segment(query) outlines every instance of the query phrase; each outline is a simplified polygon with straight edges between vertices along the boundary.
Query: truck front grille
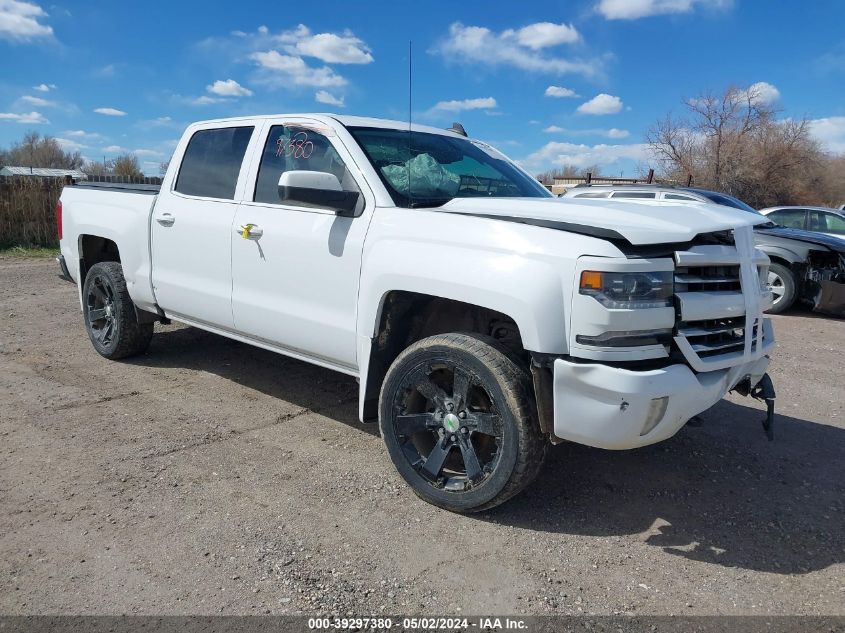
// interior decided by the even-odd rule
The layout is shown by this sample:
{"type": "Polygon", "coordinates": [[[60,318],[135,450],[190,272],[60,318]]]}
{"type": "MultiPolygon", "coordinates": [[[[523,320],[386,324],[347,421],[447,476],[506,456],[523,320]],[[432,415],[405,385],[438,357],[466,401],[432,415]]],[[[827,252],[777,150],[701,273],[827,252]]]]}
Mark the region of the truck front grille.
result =
{"type": "Polygon", "coordinates": [[[739,266],[731,266],[719,265],[717,266],[685,267],[677,267],[674,276],[676,290],[681,292],[722,291],[741,292],[740,274],[739,266]]]}
{"type": "Polygon", "coordinates": [[[728,244],[702,244],[690,246],[687,250],[675,252],[675,274],[676,320],[675,343],[689,364],[698,371],[721,369],[744,362],[748,339],[750,356],[756,357],[761,353],[758,347],[765,348],[767,335],[772,338],[761,317],[755,316],[748,333],[749,322],[746,316],[746,292],[763,295],[765,291],[762,282],[768,273],[768,260],[762,253],[753,260],[756,271],[755,287],[744,289],[742,284],[741,257],[736,247],[728,244]]]}

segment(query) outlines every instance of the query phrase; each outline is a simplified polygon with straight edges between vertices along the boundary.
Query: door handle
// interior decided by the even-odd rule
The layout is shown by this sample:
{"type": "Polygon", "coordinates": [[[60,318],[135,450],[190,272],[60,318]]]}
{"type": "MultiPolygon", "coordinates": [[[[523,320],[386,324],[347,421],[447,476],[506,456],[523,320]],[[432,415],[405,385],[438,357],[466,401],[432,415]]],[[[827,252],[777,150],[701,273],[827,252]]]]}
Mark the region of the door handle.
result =
{"type": "Polygon", "coordinates": [[[156,220],[159,224],[163,226],[168,227],[172,226],[175,222],[175,218],[172,214],[168,213],[162,213],[161,216],[157,217],[156,220]]]}
{"type": "Polygon", "coordinates": [[[262,237],[263,231],[261,228],[254,224],[246,224],[235,229],[235,232],[240,235],[244,239],[252,239],[256,240],[262,237]]]}

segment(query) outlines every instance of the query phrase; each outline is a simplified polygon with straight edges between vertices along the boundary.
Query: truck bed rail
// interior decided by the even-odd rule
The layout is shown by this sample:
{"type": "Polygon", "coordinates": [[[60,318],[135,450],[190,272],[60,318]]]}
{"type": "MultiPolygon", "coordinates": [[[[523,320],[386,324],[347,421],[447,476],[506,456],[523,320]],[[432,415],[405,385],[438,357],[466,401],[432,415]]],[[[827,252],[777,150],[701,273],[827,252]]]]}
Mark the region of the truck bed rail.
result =
{"type": "Polygon", "coordinates": [[[120,183],[116,182],[102,182],[76,181],[71,185],[67,185],[72,187],[89,188],[115,190],[130,191],[136,193],[156,194],[160,191],[161,185],[153,184],[120,183]]]}

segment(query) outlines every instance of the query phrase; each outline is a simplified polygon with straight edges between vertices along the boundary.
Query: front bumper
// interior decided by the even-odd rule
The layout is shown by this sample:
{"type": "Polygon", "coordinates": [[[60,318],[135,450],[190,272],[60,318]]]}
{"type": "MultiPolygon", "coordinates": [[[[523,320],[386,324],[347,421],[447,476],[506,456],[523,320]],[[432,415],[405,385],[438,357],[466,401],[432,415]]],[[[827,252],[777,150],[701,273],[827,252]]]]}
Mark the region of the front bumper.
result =
{"type": "Polygon", "coordinates": [[[601,364],[573,363],[559,358],[554,361],[554,433],[558,438],[604,449],[623,450],[652,444],[672,437],[689,419],[714,405],[745,377],[750,377],[751,385],[757,384],[766,372],[769,362],[767,355],[730,368],[696,374],[685,364],[671,365],[661,369],[645,371],[632,371],[601,364]]]}

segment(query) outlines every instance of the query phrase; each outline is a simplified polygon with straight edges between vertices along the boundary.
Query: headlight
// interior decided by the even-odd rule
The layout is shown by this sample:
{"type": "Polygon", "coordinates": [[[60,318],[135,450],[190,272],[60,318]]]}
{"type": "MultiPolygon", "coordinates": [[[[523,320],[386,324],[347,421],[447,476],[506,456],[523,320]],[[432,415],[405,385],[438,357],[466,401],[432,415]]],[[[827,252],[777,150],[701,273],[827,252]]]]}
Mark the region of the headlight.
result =
{"type": "Polygon", "coordinates": [[[673,272],[622,272],[582,271],[580,279],[579,290],[580,294],[592,296],[608,309],[636,309],[668,307],[672,305],[673,285],[673,272]]]}

